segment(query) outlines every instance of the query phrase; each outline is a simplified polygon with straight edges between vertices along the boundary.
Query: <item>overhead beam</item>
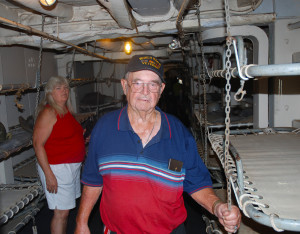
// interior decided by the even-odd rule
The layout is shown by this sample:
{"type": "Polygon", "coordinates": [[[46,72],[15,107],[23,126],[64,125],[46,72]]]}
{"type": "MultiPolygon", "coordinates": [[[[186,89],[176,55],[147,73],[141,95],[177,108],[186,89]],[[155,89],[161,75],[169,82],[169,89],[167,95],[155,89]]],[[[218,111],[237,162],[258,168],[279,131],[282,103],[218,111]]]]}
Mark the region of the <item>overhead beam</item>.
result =
{"type": "Polygon", "coordinates": [[[76,45],[61,39],[59,37],[55,37],[49,34],[44,32],[22,24],[0,17],[0,22],[4,23],[10,26],[27,31],[29,33],[39,35],[39,36],[48,38],[48,39],[56,41],[66,45],[70,46],[79,52],[96,58],[106,60],[110,62],[115,62],[113,61],[112,61],[108,58],[95,53],[89,51],[76,45]]]}
{"type": "MultiPolygon", "coordinates": [[[[134,51],[129,55],[128,55],[123,52],[106,52],[105,54],[107,58],[113,61],[120,60],[118,61],[123,61],[124,64],[127,60],[129,60],[132,56],[142,54],[148,53],[146,54],[152,55],[158,58],[168,58],[169,56],[169,54],[168,49],[159,49],[161,50],[156,50],[138,51],[134,51]]],[[[98,61],[99,59],[92,57],[88,57],[82,54],[76,54],[74,57],[74,61],[78,61],[82,62],[87,61],[98,61]]],[[[74,56],[70,54],[67,54],[63,55],[56,55],[55,58],[58,59],[63,59],[66,61],[72,61],[73,57],[74,56]]]]}

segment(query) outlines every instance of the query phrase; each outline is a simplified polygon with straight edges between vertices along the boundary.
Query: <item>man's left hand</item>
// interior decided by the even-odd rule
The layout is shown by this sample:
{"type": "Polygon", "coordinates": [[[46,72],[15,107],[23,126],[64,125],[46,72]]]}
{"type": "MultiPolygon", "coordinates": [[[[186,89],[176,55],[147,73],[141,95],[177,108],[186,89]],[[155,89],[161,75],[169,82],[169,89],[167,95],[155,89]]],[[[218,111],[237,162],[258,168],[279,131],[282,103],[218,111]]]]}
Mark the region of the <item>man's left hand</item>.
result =
{"type": "Polygon", "coordinates": [[[227,203],[223,203],[218,205],[217,206],[215,210],[215,214],[218,218],[220,223],[224,226],[225,230],[229,232],[234,233],[237,231],[240,226],[241,218],[241,214],[239,208],[236,206],[232,206],[230,211],[228,208],[228,204],[227,203]]]}

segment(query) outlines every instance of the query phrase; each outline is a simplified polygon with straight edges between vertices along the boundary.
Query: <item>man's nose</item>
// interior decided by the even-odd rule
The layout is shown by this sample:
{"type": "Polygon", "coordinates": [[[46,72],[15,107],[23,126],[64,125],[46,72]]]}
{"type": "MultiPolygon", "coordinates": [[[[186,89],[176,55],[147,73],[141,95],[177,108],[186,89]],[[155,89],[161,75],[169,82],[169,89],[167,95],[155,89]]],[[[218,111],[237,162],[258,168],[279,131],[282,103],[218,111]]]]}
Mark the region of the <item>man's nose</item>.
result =
{"type": "Polygon", "coordinates": [[[149,88],[149,84],[147,83],[143,83],[143,87],[142,92],[144,94],[148,94],[150,92],[149,88]]]}

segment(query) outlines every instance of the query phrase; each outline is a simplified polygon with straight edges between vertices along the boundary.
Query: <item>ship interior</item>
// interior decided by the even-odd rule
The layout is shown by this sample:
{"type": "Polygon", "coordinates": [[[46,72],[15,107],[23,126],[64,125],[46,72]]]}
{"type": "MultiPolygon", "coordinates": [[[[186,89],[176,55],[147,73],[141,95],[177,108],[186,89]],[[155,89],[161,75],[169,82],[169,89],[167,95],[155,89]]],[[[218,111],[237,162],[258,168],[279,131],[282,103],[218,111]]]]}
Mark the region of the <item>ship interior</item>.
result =
{"type": "MultiPolygon", "coordinates": [[[[126,65],[133,55],[153,55],[163,63],[166,86],[158,104],[162,110],[178,117],[192,133],[197,143],[199,154],[210,172],[215,192],[225,201],[238,206],[243,216],[239,234],[300,232],[300,143],[300,1],[294,0],[90,0],[0,0],[0,233],[40,233],[45,234],[50,233],[51,212],[48,208],[36,170],[36,159],[32,141],[36,108],[44,94],[44,86],[51,76],[65,76],[70,82],[70,93],[77,121],[90,133],[98,119],[108,112],[126,106],[126,100],[119,81],[124,78],[126,65]]],[[[188,195],[184,194],[188,215],[185,225],[187,234],[206,233],[226,233],[216,218],[196,204],[188,195]]],[[[92,233],[102,233],[103,226],[97,206],[93,211],[89,223],[92,233]]],[[[67,233],[74,233],[77,208],[71,211],[67,233]]]]}

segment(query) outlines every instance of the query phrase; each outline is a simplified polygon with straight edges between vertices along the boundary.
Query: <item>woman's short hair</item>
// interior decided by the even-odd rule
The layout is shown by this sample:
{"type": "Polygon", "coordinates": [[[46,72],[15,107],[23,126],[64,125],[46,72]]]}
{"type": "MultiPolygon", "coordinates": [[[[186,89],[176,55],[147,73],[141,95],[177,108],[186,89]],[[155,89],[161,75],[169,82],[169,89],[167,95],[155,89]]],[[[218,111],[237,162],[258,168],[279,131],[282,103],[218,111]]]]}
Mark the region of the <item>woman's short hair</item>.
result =
{"type": "MultiPolygon", "coordinates": [[[[36,112],[36,116],[44,109],[46,105],[48,105],[54,109],[60,116],[62,116],[67,113],[67,111],[60,107],[54,100],[51,94],[52,94],[52,92],[57,86],[66,85],[69,89],[69,83],[68,79],[65,78],[60,76],[54,76],[49,79],[44,89],[45,93],[44,97],[37,109],[36,112]]],[[[71,102],[70,95],[69,95],[66,105],[67,109],[72,113],[73,112],[71,102]]]]}

